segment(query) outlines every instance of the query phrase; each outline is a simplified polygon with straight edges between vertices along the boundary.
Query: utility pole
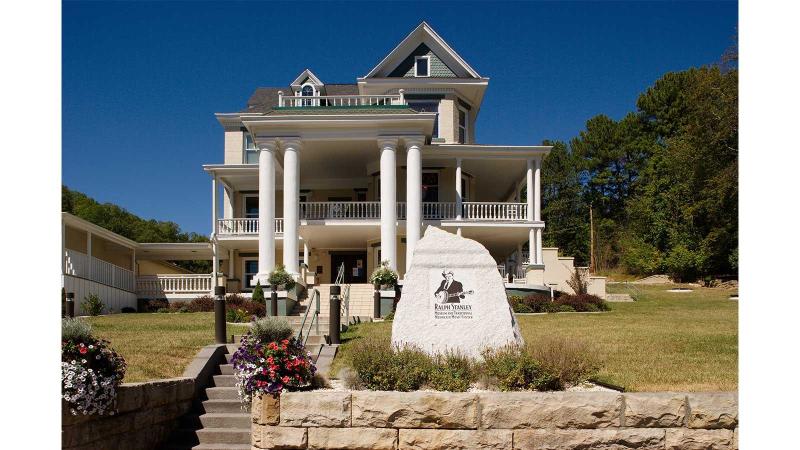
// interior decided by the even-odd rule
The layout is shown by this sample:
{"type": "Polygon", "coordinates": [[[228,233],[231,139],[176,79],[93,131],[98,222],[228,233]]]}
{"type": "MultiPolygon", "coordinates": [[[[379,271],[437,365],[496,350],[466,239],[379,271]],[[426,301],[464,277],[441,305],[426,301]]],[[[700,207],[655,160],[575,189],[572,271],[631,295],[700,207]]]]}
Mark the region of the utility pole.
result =
{"type": "Polygon", "coordinates": [[[593,221],[593,217],[592,204],[590,203],[589,211],[590,215],[590,261],[589,270],[590,274],[593,274],[595,270],[594,261],[595,261],[594,254],[594,244],[593,221]]]}

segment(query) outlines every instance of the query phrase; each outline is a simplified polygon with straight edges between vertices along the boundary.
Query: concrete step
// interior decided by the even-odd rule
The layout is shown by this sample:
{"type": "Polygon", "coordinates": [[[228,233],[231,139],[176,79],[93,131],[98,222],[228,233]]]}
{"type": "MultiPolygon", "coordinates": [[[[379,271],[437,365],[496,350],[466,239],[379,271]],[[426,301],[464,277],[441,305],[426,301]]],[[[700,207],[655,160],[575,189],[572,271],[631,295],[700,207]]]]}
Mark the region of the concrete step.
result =
{"type": "Polygon", "coordinates": [[[225,375],[232,375],[234,374],[234,370],[232,365],[230,364],[221,364],[220,366],[219,364],[220,374],[225,375]]]}
{"type": "Polygon", "coordinates": [[[251,420],[250,414],[242,412],[243,413],[207,413],[199,416],[200,422],[203,428],[250,428],[251,420]]]}
{"type": "Polygon", "coordinates": [[[234,375],[213,375],[213,382],[215,387],[232,387],[236,385],[237,380],[234,375]]]}
{"type": "Polygon", "coordinates": [[[236,399],[210,399],[202,402],[202,408],[204,413],[234,413],[249,412],[249,406],[245,409],[237,397],[236,399]]]}
{"type": "Polygon", "coordinates": [[[238,393],[238,389],[235,387],[212,387],[206,389],[205,392],[209,400],[239,400],[238,393]]]}
{"type": "Polygon", "coordinates": [[[204,428],[195,431],[199,443],[220,444],[218,443],[231,444],[249,444],[251,441],[251,429],[249,426],[242,428],[204,428]]]}

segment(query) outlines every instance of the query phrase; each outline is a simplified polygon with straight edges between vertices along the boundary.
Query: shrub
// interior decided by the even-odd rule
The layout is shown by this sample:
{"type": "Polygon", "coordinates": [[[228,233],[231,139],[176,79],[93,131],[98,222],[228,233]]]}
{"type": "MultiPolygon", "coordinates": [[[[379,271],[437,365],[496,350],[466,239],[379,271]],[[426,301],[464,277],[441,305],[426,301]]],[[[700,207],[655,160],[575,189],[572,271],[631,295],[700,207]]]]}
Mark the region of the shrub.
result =
{"type": "Polygon", "coordinates": [[[351,365],[360,384],[367,389],[376,390],[393,390],[396,382],[392,371],[394,355],[389,336],[381,336],[367,335],[352,343],[352,356],[351,365]]]}
{"type": "Polygon", "coordinates": [[[169,308],[159,308],[159,309],[155,311],[158,313],[167,313],[171,312],[169,308]]]}
{"type": "Polygon", "coordinates": [[[253,301],[248,301],[243,303],[241,307],[249,316],[262,317],[266,316],[266,308],[264,304],[253,301]]]}
{"type": "Polygon", "coordinates": [[[241,306],[247,299],[243,296],[239,294],[231,294],[227,296],[226,297],[226,305],[229,306],[241,306]]]}
{"type": "Polygon", "coordinates": [[[131,307],[123,307],[121,310],[122,313],[136,313],[137,311],[135,308],[131,307]]]}
{"type": "Polygon", "coordinates": [[[263,342],[275,342],[287,339],[293,335],[292,327],[286,319],[273,317],[265,317],[254,322],[250,329],[250,334],[255,338],[263,342]]]}
{"type": "Polygon", "coordinates": [[[92,338],[92,329],[91,324],[80,318],[64,318],[62,321],[62,341],[83,342],[89,342],[92,338]]]}
{"type": "Polygon", "coordinates": [[[467,356],[454,352],[448,352],[444,354],[437,355],[434,359],[428,382],[431,388],[440,391],[465,392],[477,378],[477,374],[474,362],[467,356]]]}
{"type": "Polygon", "coordinates": [[[292,275],[285,271],[285,265],[278,265],[269,275],[268,280],[271,285],[283,285],[285,289],[290,290],[294,287],[296,283],[292,275]]]}
{"type": "Polygon", "coordinates": [[[420,389],[429,379],[430,373],[432,369],[432,359],[425,353],[416,347],[406,346],[399,349],[394,349],[393,363],[391,367],[392,377],[394,380],[393,390],[406,392],[420,389]]]}
{"type": "Polygon", "coordinates": [[[285,389],[310,385],[316,371],[310,356],[300,341],[291,336],[292,332],[287,321],[281,319],[269,318],[256,321],[251,328],[242,338],[240,346],[231,359],[235,372],[240,399],[244,403],[250,403],[254,394],[270,394],[277,395],[285,389]]]}
{"type": "Polygon", "coordinates": [[[499,389],[503,391],[522,390],[557,390],[561,388],[559,380],[551,373],[534,359],[524,348],[517,346],[508,346],[498,349],[487,349],[482,354],[484,361],[483,369],[486,374],[496,379],[499,389]]]}
{"type": "Polygon", "coordinates": [[[187,303],[183,301],[176,301],[174,302],[170,302],[169,304],[169,308],[170,312],[185,312],[180,310],[186,309],[187,305],[187,303]]]}
{"type": "Polygon", "coordinates": [[[226,310],[226,321],[233,323],[245,323],[249,321],[249,316],[243,309],[230,308],[226,310]]]}
{"type": "Polygon", "coordinates": [[[91,316],[96,316],[101,314],[103,309],[105,306],[100,299],[96,294],[92,293],[85,297],[83,302],[81,304],[83,311],[87,314],[91,316]]]}
{"type": "Polygon", "coordinates": [[[259,280],[253,290],[252,297],[252,301],[255,302],[262,304],[265,304],[265,299],[263,289],[261,285],[259,280]]]}
{"type": "Polygon", "coordinates": [[[388,286],[393,287],[396,285],[398,278],[398,274],[389,267],[389,260],[385,260],[381,262],[380,267],[376,268],[371,275],[369,281],[373,284],[379,284],[382,286],[388,286]]]}
{"type": "Polygon", "coordinates": [[[62,322],[62,397],[66,401],[72,415],[83,414],[113,414],[116,401],[116,389],[124,377],[126,370],[125,360],[112,349],[107,341],[96,339],[91,335],[91,327],[86,323],[78,319],[67,319],[62,322]]]}
{"type": "Polygon", "coordinates": [[[164,308],[169,309],[169,302],[165,299],[149,299],[145,301],[145,310],[148,312],[160,312],[159,310],[164,308]]]}
{"type": "Polygon", "coordinates": [[[511,306],[514,312],[519,313],[531,313],[535,312],[531,307],[524,303],[519,303],[511,306]]]}
{"type": "Polygon", "coordinates": [[[551,336],[542,338],[528,345],[527,349],[534,359],[557,378],[562,388],[576,385],[587,380],[599,371],[599,365],[596,357],[596,353],[583,342],[578,340],[569,339],[559,336],[551,336]]]}
{"type": "Polygon", "coordinates": [[[580,268],[575,268],[572,273],[571,278],[566,281],[567,285],[571,287],[576,295],[582,295],[588,293],[588,284],[587,275],[588,271],[580,268]]]}
{"type": "Polygon", "coordinates": [[[558,305],[557,313],[558,312],[575,312],[575,310],[572,306],[568,305],[558,305]]]}
{"type": "Polygon", "coordinates": [[[189,312],[210,312],[214,311],[214,298],[209,295],[205,295],[203,296],[197,297],[190,301],[187,307],[189,312]]]}
{"type": "Polygon", "coordinates": [[[574,311],[585,312],[608,311],[610,308],[606,302],[597,296],[590,294],[585,294],[581,295],[561,295],[554,300],[554,304],[560,307],[563,306],[570,306],[574,311]]]}

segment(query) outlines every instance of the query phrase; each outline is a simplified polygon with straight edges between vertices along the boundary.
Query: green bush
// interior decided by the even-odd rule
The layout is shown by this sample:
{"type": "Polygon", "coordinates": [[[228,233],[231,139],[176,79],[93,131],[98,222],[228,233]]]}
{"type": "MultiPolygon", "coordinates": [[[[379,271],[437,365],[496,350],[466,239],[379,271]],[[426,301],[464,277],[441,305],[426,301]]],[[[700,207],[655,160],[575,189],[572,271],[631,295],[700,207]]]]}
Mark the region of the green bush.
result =
{"type": "Polygon", "coordinates": [[[249,315],[242,309],[232,308],[226,309],[226,321],[232,323],[245,323],[249,322],[249,315]]]}
{"type": "Polygon", "coordinates": [[[265,305],[265,298],[262,286],[261,287],[260,282],[259,280],[254,288],[252,295],[252,301],[255,302],[265,305]]]}
{"type": "Polygon", "coordinates": [[[92,329],[91,324],[79,318],[64,318],[62,321],[62,341],[81,342],[88,342],[92,337],[92,329]]]}
{"type": "Polygon", "coordinates": [[[206,295],[197,297],[190,301],[187,305],[189,312],[210,312],[214,311],[214,298],[209,295],[206,295]]]}
{"type": "Polygon", "coordinates": [[[562,388],[559,379],[540,364],[524,348],[517,346],[509,346],[494,350],[488,349],[482,353],[484,360],[483,369],[487,375],[495,379],[499,389],[503,391],[526,390],[558,390],[562,388]]]}
{"type": "Polygon", "coordinates": [[[396,382],[392,371],[394,356],[389,337],[379,337],[368,334],[352,343],[352,358],[351,365],[360,384],[371,390],[393,390],[396,382]]]}
{"type": "Polygon", "coordinates": [[[572,306],[568,305],[558,305],[557,313],[558,312],[575,312],[575,310],[572,306]]]}
{"type": "Polygon", "coordinates": [[[286,290],[290,290],[294,287],[296,283],[294,279],[285,269],[285,265],[278,265],[269,275],[268,280],[271,285],[284,285],[286,290]]]}
{"type": "Polygon", "coordinates": [[[251,326],[250,332],[252,336],[256,337],[259,341],[267,343],[280,341],[284,339],[287,339],[293,335],[292,327],[286,319],[273,317],[265,317],[254,322],[251,326]]]}
{"type": "Polygon", "coordinates": [[[83,311],[87,314],[91,316],[97,316],[101,314],[103,309],[105,306],[97,295],[92,293],[85,297],[84,300],[81,304],[83,311]]]}
{"type": "Polygon", "coordinates": [[[539,339],[527,345],[525,350],[548,371],[558,379],[558,383],[562,388],[576,385],[587,380],[598,372],[599,366],[595,351],[580,340],[570,339],[559,336],[551,336],[539,339]]]}
{"type": "Polygon", "coordinates": [[[163,308],[159,308],[154,312],[161,313],[167,313],[171,312],[169,308],[167,308],[161,307],[163,308]]]}
{"type": "Polygon", "coordinates": [[[477,378],[477,374],[475,363],[467,356],[454,352],[447,352],[434,358],[428,382],[431,388],[438,391],[464,392],[468,390],[470,386],[477,378]]]}

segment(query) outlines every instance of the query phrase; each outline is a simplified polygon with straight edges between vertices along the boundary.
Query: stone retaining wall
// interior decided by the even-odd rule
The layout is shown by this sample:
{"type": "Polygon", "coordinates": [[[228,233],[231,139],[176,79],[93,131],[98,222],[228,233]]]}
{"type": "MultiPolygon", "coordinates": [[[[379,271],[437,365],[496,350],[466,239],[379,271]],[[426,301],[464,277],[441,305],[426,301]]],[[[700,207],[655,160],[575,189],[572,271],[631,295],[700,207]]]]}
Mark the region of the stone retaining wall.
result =
{"type": "Polygon", "coordinates": [[[62,425],[62,448],[66,450],[106,450],[110,449],[127,450],[151,449],[167,438],[175,426],[179,417],[190,410],[195,389],[193,378],[174,378],[142,383],[124,383],[117,390],[117,414],[109,416],[83,415],[71,416],[68,407],[63,406],[62,425]]]}
{"type": "Polygon", "coordinates": [[[533,449],[539,450],[586,449],[692,450],[696,449],[729,450],[738,448],[738,405],[736,392],[722,393],[540,393],[536,392],[492,393],[392,392],[357,391],[350,392],[317,391],[285,393],[278,398],[267,396],[255,399],[253,404],[251,442],[254,449],[533,449]]]}

